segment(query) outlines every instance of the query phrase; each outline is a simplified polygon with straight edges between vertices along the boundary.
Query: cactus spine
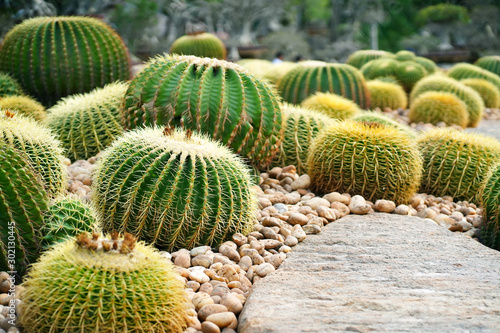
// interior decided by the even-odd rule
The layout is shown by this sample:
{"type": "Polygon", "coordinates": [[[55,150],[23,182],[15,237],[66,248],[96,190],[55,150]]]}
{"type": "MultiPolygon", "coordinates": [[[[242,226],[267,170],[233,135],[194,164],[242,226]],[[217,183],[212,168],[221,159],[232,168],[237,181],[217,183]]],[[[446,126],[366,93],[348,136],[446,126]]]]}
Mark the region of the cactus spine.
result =
{"type": "Polygon", "coordinates": [[[249,171],[238,157],[221,145],[202,136],[176,130],[157,128],[153,129],[147,128],[129,132],[112,144],[99,161],[93,184],[95,207],[103,218],[103,228],[106,233],[114,230],[130,232],[138,237],[163,249],[172,250],[184,247],[191,248],[200,245],[217,245],[236,232],[244,232],[251,228],[254,217],[255,200],[250,190],[251,184],[249,171]]]}
{"type": "Polygon", "coordinates": [[[123,100],[128,84],[120,82],[115,82],[102,88],[98,88],[91,92],[81,95],[73,95],[63,99],[54,106],[48,110],[49,114],[46,120],[46,124],[52,131],[58,135],[67,154],[67,157],[74,160],[87,159],[98,154],[102,150],[108,146],[117,137],[123,133],[123,129],[121,122],[120,106],[123,100]]]}
{"type": "Polygon", "coordinates": [[[202,32],[203,33],[191,34],[179,37],[172,45],[170,51],[171,54],[190,55],[201,57],[216,58],[222,60],[226,58],[227,52],[223,42],[216,36],[210,33],[202,32]]]}
{"type": "Polygon", "coordinates": [[[368,81],[367,86],[370,92],[371,98],[371,105],[372,109],[377,108],[383,109],[388,108],[392,110],[396,110],[400,108],[406,109],[408,102],[407,97],[405,92],[401,86],[397,84],[388,82],[384,82],[377,79],[378,80],[368,81]]]}
{"type": "Polygon", "coordinates": [[[311,177],[315,192],[326,193],[334,191],[345,192],[355,195],[361,195],[370,200],[385,199],[392,200],[399,204],[408,202],[415,193],[420,183],[422,160],[414,140],[404,133],[393,127],[372,123],[362,123],[351,121],[344,121],[323,129],[314,140],[307,160],[308,172],[311,177]]]}
{"type": "Polygon", "coordinates": [[[10,96],[0,99],[0,109],[8,109],[13,111],[24,116],[32,118],[38,121],[44,120],[46,116],[46,111],[43,105],[29,97],[25,96],[10,96]]]}
{"type": "Polygon", "coordinates": [[[355,103],[350,100],[338,95],[329,93],[324,93],[318,92],[304,100],[301,105],[303,107],[312,109],[322,113],[334,119],[347,119],[351,118],[355,116],[361,112],[359,108],[355,103]]]}
{"type": "Polygon", "coordinates": [[[479,202],[479,188],[489,168],[500,161],[500,142],[490,137],[478,135],[447,129],[434,129],[420,136],[418,141],[424,160],[424,168],[421,191],[437,196],[451,196],[458,200],[466,200],[472,202],[479,202]]]}
{"type": "Polygon", "coordinates": [[[95,88],[117,80],[128,80],[130,75],[128,54],[125,46],[120,38],[110,27],[95,18],[76,17],[39,17],[26,20],[9,31],[5,37],[0,52],[0,70],[8,73],[18,80],[25,91],[47,106],[51,106],[62,97],[77,93],[87,92],[95,88]]]}
{"type": "Polygon", "coordinates": [[[54,196],[61,193],[66,189],[67,175],[66,167],[63,163],[64,159],[59,141],[55,139],[49,130],[38,123],[35,120],[18,115],[7,110],[0,110],[0,141],[12,147],[22,151],[28,156],[28,161],[35,171],[40,174],[50,195],[54,196]]]}
{"type": "Polygon", "coordinates": [[[440,122],[444,122],[448,126],[453,125],[457,125],[465,128],[468,123],[468,117],[467,108],[464,102],[460,100],[457,96],[451,93],[438,92],[434,91],[429,91],[417,97],[413,102],[410,109],[409,118],[411,122],[419,122],[430,123],[435,125],[440,122]]]}
{"type": "Polygon", "coordinates": [[[0,98],[15,95],[22,95],[24,94],[22,89],[18,82],[13,78],[9,75],[5,73],[0,73],[0,98]]]}
{"type": "Polygon", "coordinates": [[[137,333],[160,333],[181,332],[186,329],[187,305],[187,296],[184,290],[184,284],[170,262],[166,260],[154,249],[141,243],[136,243],[134,237],[128,234],[122,239],[115,234],[109,239],[100,239],[97,233],[90,238],[82,233],[76,240],[71,239],[57,245],[42,256],[39,262],[35,263],[28,278],[24,283],[23,300],[20,307],[23,314],[19,320],[26,332],[69,332],[110,333],[120,332],[137,333]]]}
{"type": "Polygon", "coordinates": [[[400,123],[397,121],[390,118],[379,112],[371,111],[366,111],[351,119],[358,122],[371,123],[375,123],[395,128],[413,138],[417,138],[417,133],[412,129],[410,127],[400,123]]]}
{"type": "Polygon", "coordinates": [[[309,96],[317,92],[327,92],[339,95],[351,100],[357,104],[362,108],[367,110],[370,106],[370,97],[365,80],[359,71],[355,68],[346,64],[332,64],[316,61],[302,63],[298,66],[290,71],[280,80],[278,88],[285,102],[299,104],[309,96]]]}
{"type": "Polygon", "coordinates": [[[240,66],[225,61],[191,56],[167,56],[154,58],[143,71],[132,80],[126,94],[123,109],[123,123],[128,130],[145,125],[173,125],[205,133],[229,146],[238,154],[250,159],[255,166],[264,167],[268,165],[279,148],[282,134],[282,117],[277,97],[272,89],[264,82],[255,78],[240,66]]]}
{"type": "Polygon", "coordinates": [[[43,225],[43,213],[47,208],[48,196],[39,177],[32,169],[26,161],[27,157],[21,152],[0,142],[0,267],[0,271],[17,271],[18,277],[24,275],[29,264],[34,262],[38,258],[40,238],[40,229],[43,225]]]}
{"type": "Polygon", "coordinates": [[[272,165],[281,167],[294,164],[299,174],[307,172],[306,160],[312,141],[322,128],[334,124],[334,120],[327,116],[316,111],[285,104],[282,108],[285,117],[284,132],[284,137],[279,151],[272,165]]]}

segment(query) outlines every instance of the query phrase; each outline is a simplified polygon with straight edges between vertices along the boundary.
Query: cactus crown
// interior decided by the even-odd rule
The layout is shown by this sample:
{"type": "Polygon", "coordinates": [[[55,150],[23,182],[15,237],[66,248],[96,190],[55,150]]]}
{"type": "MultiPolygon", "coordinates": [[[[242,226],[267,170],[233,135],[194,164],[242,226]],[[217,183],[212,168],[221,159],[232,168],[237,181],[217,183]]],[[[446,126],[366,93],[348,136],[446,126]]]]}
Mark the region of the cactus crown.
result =
{"type": "Polygon", "coordinates": [[[352,119],[355,121],[378,123],[382,124],[386,126],[390,126],[395,128],[399,130],[413,138],[417,138],[417,133],[409,127],[396,121],[381,113],[373,111],[366,111],[361,113],[357,116],[352,119]]]}
{"type": "Polygon", "coordinates": [[[120,105],[127,89],[129,83],[115,82],[105,86],[104,88],[97,88],[91,92],[83,94],[77,94],[64,98],[54,106],[48,110],[48,116],[45,123],[57,134],[69,158],[74,160],[83,159],[87,159],[98,154],[102,150],[108,146],[115,138],[122,134],[123,130],[121,123],[120,105]]]}
{"type": "Polygon", "coordinates": [[[130,76],[129,61],[127,50],[121,39],[109,26],[95,18],[76,16],[62,17],[39,17],[28,19],[17,25],[6,34],[0,53],[0,70],[7,72],[17,79],[23,88],[28,93],[47,106],[51,106],[62,97],[81,92],[85,92],[117,80],[128,80],[130,76]]]}
{"type": "Polygon", "coordinates": [[[30,117],[38,121],[42,121],[46,116],[46,112],[45,107],[35,100],[29,97],[25,96],[10,96],[0,99],[0,108],[5,109],[10,109],[21,115],[25,116],[30,117]]]}

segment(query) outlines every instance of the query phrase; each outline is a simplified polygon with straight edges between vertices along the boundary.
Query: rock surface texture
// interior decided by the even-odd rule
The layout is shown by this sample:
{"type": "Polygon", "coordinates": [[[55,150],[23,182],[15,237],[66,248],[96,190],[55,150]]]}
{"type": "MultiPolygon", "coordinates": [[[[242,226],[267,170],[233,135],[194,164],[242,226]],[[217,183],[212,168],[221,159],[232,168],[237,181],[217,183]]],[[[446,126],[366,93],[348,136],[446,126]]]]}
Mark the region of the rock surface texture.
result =
{"type": "Polygon", "coordinates": [[[465,131],[488,135],[492,136],[500,140],[500,120],[482,120],[477,128],[469,128],[465,131]]]}
{"type": "Polygon", "coordinates": [[[440,227],[432,220],[408,216],[401,216],[377,213],[360,216],[350,215],[327,225],[320,234],[309,237],[292,251],[280,268],[255,284],[240,317],[239,333],[287,332],[500,332],[500,252],[487,248],[476,241],[440,227]]]}

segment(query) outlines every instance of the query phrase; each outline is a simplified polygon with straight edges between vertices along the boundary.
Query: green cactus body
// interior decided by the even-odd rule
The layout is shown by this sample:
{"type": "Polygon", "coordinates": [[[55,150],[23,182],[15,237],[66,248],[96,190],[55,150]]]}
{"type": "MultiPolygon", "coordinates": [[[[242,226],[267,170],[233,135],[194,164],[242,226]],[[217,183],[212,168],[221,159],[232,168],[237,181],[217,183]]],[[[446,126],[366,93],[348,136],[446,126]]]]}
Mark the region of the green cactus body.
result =
{"type": "Polygon", "coordinates": [[[484,79],[488,81],[493,84],[500,90],[500,76],[497,75],[489,71],[477,66],[465,63],[459,63],[450,68],[447,73],[448,76],[457,80],[467,79],[472,78],[477,78],[484,79]]]}
{"type": "Polygon", "coordinates": [[[251,75],[240,66],[225,61],[191,56],[166,56],[153,59],[143,71],[130,82],[123,106],[123,123],[126,129],[152,125],[174,125],[204,133],[232,148],[235,152],[249,159],[256,167],[266,167],[277,152],[282,136],[282,116],[277,97],[269,85],[251,75]]]}
{"type": "Polygon", "coordinates": [[[322,193],[328,193],[334,191],[347,192],[353,195],[361,195],[370,200],[385,199],[394,201],[398,204],[407,203],[415,193],[420,183],[422,160],[414,139],[394,127],[373,123],[363,123],[351,121],[344,121],[323,129],[314,140],[307,159],[308,172],[311,177],[315,191],[322,193]]]}
{"type": "Polygon", "coordinates": [[[325,93],[317,92],[304,100],[301,104],[302,107],[309,108],[322,113],[334,119],[347,119],[351,118],[355,116],[361,112],[357,104],[350,100],[338,95],[329,93],[325,93]]]}
{"type": "Polygon", "coordinates": [[[406,61],[413,61],[416,57],[415,53],[405,50],[401,50],[394,55],[394,59],[401,62],[406,61]]]}
{"type": "Polygon", "coordinates": [[[410,94],[410,106],[418,96],[426,92],[433,91],[453,93],[466,104],[469,120],[468,127],[476,127],[482,119],[484,108],[484,104],[479,94],[471,88],[468,87],[456,80],[445,76],[435,74],[424,78],[417,83],[410,94]]]}
{"type": "Polygon", "coordinates": [[[264,72],[263,77],[266,80],[272,84],[276,85],[288,72],[298,66],[300,65],[295,63],[289,62],[283,62],[279,64],[274,64],[264,72]]]}
{"type": "Polygon", "coordinates": [[[0,70],[8,73],[18,80],[25,91],[47,106],[53,105],[62,97],[78,93],[83,93],[117,80],[128,80],[130,76],[129,63],[127,50],[121,39],[109,26],[94,18],[76,17],[39,17],[26,20],[9,31],[5,37],[0,52],[0,70]]]}
{"type": "Polygon", "coordinates": [[[225,60],[227,52],[223,42],[216,36],[210,33],[203,32],[203,33],[194,34],[182,36],[175,40],[170,49],[170,54],[191,55],[201,57],[215,58],[225,60]]]}
{"type": "Polygon", "coordinates": [[[327,92],[339,95],[351,100],[357,104],[362,108],[367,110],[370,106],[370,97],[365,80],[361,74],[356,68],[346,64],[332,64],[315,61],[313,62],[305,62],[290,71],[280,80],[278,88],[285,102],[299,104],[309,96],[317,92],[327,92]]]}
{"type": "Polygon", "coordinates": [[[383,125],[392,127],[397,129],[406,134],[412,138],[416,138],[418,135],[413,129],[390,118],[381,113],[373,111],[366,111],[351,119],[358,122],[373,123],[377,123],[383,125]]]}
{"type": "Polygon", "coordinates": [[[482,243],[489,247],[500,251],[500,163],[490,168],[490,169],[484,180],[480,190],[481,198],[481,205],[484,209],[483,217],[484,223],[481,229],[480,239],[482,243]]]}
{"type": "Polygon", "coordinates": [[[54,196],[61,193],[66,189],[67,179],[67,171],[64,162],[63,152],[59,141],[55,139],[49,130],[32,119],[11,113],[10,111],[0,110],[0,141],[14,148],[24,152],[28,157],[28,161],[33,168],[41,177],[44,182],[49,194],[54,196]]]}
{"type": "Polygon", "coordinates": [[[91,206],[83,202],[76,196],[69,196],[65,197],[60,197],[54,200],[49,206],[44,218],[45,224],[42,230],[43,239],[42,245],[47,248],[65,240],[70,237],[75,237],[83,232],[90,232],[97,231],[99,226],[98,221],[97,214],[91,206]]]}
{"type": "Polygon", "coordinates": [[[391,58],[383,58],[373,60],[365,64],[360,70],[361,72],[367,80],[372,80],[376,79],[380,77],[393,77],[397,79],[396,73],[397,74],[396,70],[398,65],[397,61],[391,58]]]}
{"type": "Polygon", "coordinates": [[[388,108],[392,110],[396,110],[400,108],[406,109],[408,103],[407,96],[405,92],[401,86],[397,84],[382,81],[378,80],[368,81],[367,86],[370,92],[371,98],[371,108],[379,108],[382,110],[388,108]]]}
{"type": "Polygon", "coordinates": [[[39,231],[43,224],[43,213],[47,208],[48,196],[40,179],[28,164],[24,154],[0,142],[0,271],[16,270],[18,277],[24,275],[29,264],[34,262],[38,258],[40,238],[39,231]]]}
{"type": "Polygon", "coordinates": [[[455,199],[479,203],[479,188],[490,167],[500,161],[500,142],[490,137],[472,134],[450,129],[434,129],[420,136],[418,141],[424,160],[424,169],[421,187],[422,192],[438,196],[451,196],[455,199]]]}
{"type": "Polygon", "coordinates": [[[102,150],[111,144],[111,142],[124,132],[121,122],[120,106],[128,86],[128,83],[116,82],[102,88],[98,88],[91,92],[81,95],[73,95],[63,99],[54,106],[48,110],[48,116],[45,123],[53,132],[57,134],[66,152],[66,156],[72,160],[87,159],[98,154],[102,150]]]}
{"type": "Polygon", "coordinates": [[[46,112],[45,107],[35,100],[29,97],[25,96],[10,96],[0,99],[0,109],[8,109],[14,111],[18,114],[28,117],[32,118],[38,121],[43,121],[46,116],[46,112]]]}
{"type": "Polygon", "coordinates": [[[301,108],[287,104],[282,107],[285,119],[285,123],[284,138],[279,151],[272,165],[282,167],[294,164],[299,174],[306,173],[307,169],[306,161],[308,152],[312,141],[321,129],[335,123],[334,120],[327,116],[311,109],[301,108]]]}
{"type": "Polygon", "coordinates": [[[20,323],[25,332],[67,332],[112,333],[122,332],[133,333],[166,333],[181,332],[187,328],[186,321],[189,307],[183,281],[171,262],[162,257],[154,248],[137,243],[126,234],[125,239],[91,239],[82,235],[75,240],[71,239],[61,243],[44,253],[39,262],[34,264],[29,276],[23,284],[23,300],[20,305],[21,316],[20,323]]]}
{"type": "Polygon", "coordinates": [[[463,84],[473,89],[478,92],[487,108],[500,108],[500,92],[498,88],[494,85],[486,80],[482,79],[466,79],[459,81],[463,84]]]}
{"type": "Polygon", "coordinates": [[[206,245],[216,246],[236,232],[247,232],[253,225],[255,200],[250,190],[251,184],[249,171],[242,161],[225,147],[202,136],[186,134],[178,129],[173,134],[163,133],[161,128],[136,130],[128,133],[111,145],[100,160],[93,181],[95,207],[103,218],[103,228],[106,233],[114,230],[130,232],[146,242],[155,244],[159,248],[170,250],[206,245]]]}
{"type": "Polygon", "coordinates": [[[412,61],[418,64],[424,68],[427,73],[428,74],[432,74],[436,72],[437,71],[437,67],[434,61],[431,60],[427,58],[421,57],[415,57],[412,61]]]}
{"type": "Polygon", "coordinates": [[[485,56],[478,59],[474,64],[475,65],[491,72],[499,76],[500,76],[500,56],[496,55],[491,55],[493,56],[485,56]]]}
{"type": "Polygon", "coordinates": [[[360,51],[356,51],[349,56],[346,62],[348,64],[356,68],[360,69],[363,65],[372,60],[380,58],[391,54],[392,53],[380,50],[358,50],[360,51]]]}
{"type": "Polygon", "coordinates": [[[445,122],[448,126],[453,125],[457,125],[465,128],[468,123],[468,118],[467,107],[464,102],[460,100],[457,96],[451,93],[438,92],[434,91],[429,91],[417,97],[413,102],[410,109],[409,118],[411,122],[419,122],[430,123],[435,125],[440,122],[445,122]]]}
{"type": "Polygon", "coordinates": [[[21,87],[17,81],[9,75],[5,73],[0,73],[0,97],[4,97],[16,95],[24,95],[23,91],[21,87]]]}
{"type": "Polygon", "coordinates": [[[399,62],[396,68],[396,76],[398,80],[401,84],[405,90],[405,91],[410,92],[415,84],[420,80],[426,76],[427,76],[427,73],[423,66],[421,66],[415,62],[411,61],[403,61],[399,62]]]}
{"type": "Polygon", "coordinates": [[[241,66],[257,78],[264,79],[266,74],[267,73],[276,66],[271,62],[267,60],[259,59],[242,59],[237,62],[237,64],[241,66]]]}

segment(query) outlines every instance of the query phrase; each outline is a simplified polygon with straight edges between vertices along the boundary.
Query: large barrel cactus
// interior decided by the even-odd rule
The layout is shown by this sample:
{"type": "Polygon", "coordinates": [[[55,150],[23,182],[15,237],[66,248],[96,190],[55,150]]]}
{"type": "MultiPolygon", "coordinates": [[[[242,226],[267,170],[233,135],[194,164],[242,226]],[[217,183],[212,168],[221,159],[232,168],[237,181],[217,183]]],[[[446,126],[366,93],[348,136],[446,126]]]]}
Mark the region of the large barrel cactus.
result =
{"type": "Polygon", "coordinates": [[[95,175],[93,186],[95,207],[103,218],[103,228],[105,232],[115,231],[132,233],[141,239],[163,249],[172,250],[184,247],[189,248],[201,245],[211,245],[216,246],[236,232],[245,232],[252,225],[254,217],[254,198],[250,190],[251,184],[249,171],[238,157],[232,153],[225,147],[203,136],[166,127],[163,131],[161,128],[140,129],[126,134],[111,145],[100,160],[95,175]]]}
{"type": "Polygon", "coordinates": [[[485,56],[480,58],[474,63],[475,65],[491,72],[495,74],[500,76],[500,56],[496,55],[493,55],[489,56],[485,56]]]}
{"type": "Polygon", "coordinates": [[[172,125],[205,133],[227,145],[237,153],[249,159],[256,166],[266,167],[278,150],[282,134],[282,117],[277,97],[272,89],[264,82],[255,78],[240,66],[225,61],[191,56],[168,56],[154,58],[143,71],[132,80],[126,94],[123,109],[123,123],[127,129],[152,125],[172,125]]]}
{"type": "Polygon", "coordinates": [[[479,203],[479,189],[490,167],[500,161],[500,142],[493,138],[449,129],[435,129],[425,133],[417,140],[424,159],[424,168],[421,191],[437,196],[451,196],[457,200],[464,200],[479,203]]]}
{"type": "Polygon", "coordinates": [[[0,109],[8,109],[24,116],[32,118],[38,121],[44,120],[46,116],[46,112],[45,107],[35,100],[27,96],[8,96],[0,99],[0,109]]]}
{"type": "Polygon", "coordinates": [[[282,107],[285,116],[284,133],[284,137],[279,151],[272,165],[281,167],[291,165],[295,166],[299,174],[307,172],[306,161],[307,157],[312,141],[323,127],[334,124],[335,121],[329,117],[314,110],[305,108],[301,108],[287,104],[282,107]]]}
{"type": "Polygon", "coordinates": [[[18,80],[25,91],[47,106],[51,106],[62,97],[77,93],[87,92],[95,88],[117,80],[128,80],[130,75],[128,54],[125,46],[121,39],[109,26],[94,18],[76,17],[39,17],[26,20],[9,31],[5,37],[0,52],[0,70],[8,73],[18,80]]]}
{"type": "Polygon", "coordinates": [[[500,163],[490,168],[490,169],[484,180],[480,190],[481,198],[481,205],[484,209],[483,219],[485,224],[481,227],[481,236],[480,238],[481,242],[487,246],[500,251],[500,163]]]}
{"type": "Polygon", "coordinates": [[[35,263],[28,277],[24,283],[23,299],[20,308],[23,314],[19,320],[25,332],[62,332],[115,333],[119,332],[136,333],[164,333],[181,332],[187,327],[186,320],[188,312],[187,296],[179,273],[174,269],[173,264],[164,258],[153,248],[137,242],[129,233],[123,238],[112,235],[111,239],[101,239],[97,233],[89,237],[82,233],[76,240],[71,239],[57,245],[42,256],[39,262],[35,263]]]}
{"type": "Polygon", "coordinates": [[[493,84],[500,90],[500,76],[482,68],[477,66],[466,63],[460,63],[455,65],[447,71],[447,75],[452,78],[459,80],[473,78],[477,78],[484,79],[488,81],[493,84]]]}
{"type": "Polygon", "coordinates": [[[348,192],[353,195],[361,195],[370,200],[385,199],[394,201],[398,204],[407,203],[414,195],[419,186],[422,172],[422,160],[414,139],[396,128],[378,123],[348,121],[344,121],[323,129],[313,142],[307,161],[308,173],[311,177],[313,186],[316,191],[322,193],[328,193],[333,191],[348,192]]]}
{"type": "Polygon", "coordinates": [[[315,61],[304,63],[291,70],[280,80],[278,88],[285,102],[299,104],[310,95],[319,92],[330,92],[344,97],[353,101],[364,109],[370,108],[370,96],[363,76],[355,67],[345,64],[334,64],[315,61]]]}
{"type": "Polygon", "coordinates": [[[17,81],[9,75],[5,73],[0,73],[0,98],[15,95],[23,95],[24,93],[21,87],[17,81]]]}
{"type": "Polygon", "coordinates": [[[128,84],[120,82],[115,82],[102,88],[98,88],[89,93],[74,95],[63,99],[47,111],[49,112],[46,122],[47,126],[59,137],[68,157],[73,160],[86,159],[96,155],[105,148],[117,137],[122,134],[123,130],[121,122],[120,106],[123,100],[128,84]]]}
{"type": "Polygon", "coordinates": [[[12,147],[22,151],[27,155],[28,161],[35,171],[40,174],[50,195],[54,196],[61,193],[65,190],[67,179],[67,172],[64,160],[63,151],[59,141],[55,139],[51,132],[36,121],[32,119],[18,115],[8,110],[4,110],[0,109],[0,141],[12,147]]]}
{"type": "Polygon", "coordinates": [[[191,34],[179,37],[171,46],[170,53],[177,54],[198,56],[199,57],[204,57],[221,59],[225,59],[227,52],[223,42],[216,36],[210,33],[202,32],[201,33],[191,34]]]}
{"type": "Polygon", "coordinates": [[[442,121],[447,125],[457,125],[464,128],[468,125],[468,115],[467,108],[464,102],[460,100],[457,96],[451,93],[433,91],[429,91],[421,95],[414,100],[410,108],[409,117],[410,122],[417,122],[430,123],[435,125],[442,121]]]}
{"type": "Polygon", "coordinates": [[[469,119],[468,126],[475,127],[479,124],[483,116],[484,104],[479,94],[471,88],[468,87],[458,81],[448,77],[440,75],[431,75],[419,81],[413,89],[410,95],[410,105],[420,95],[426,92],[433,91],[453,93],[466,104],[469,119]]]}
{"type": "Polygon", "coordinates": [[[0,271],[17,271],[18,278],[25,273],[29,264],[33,263],[39,256],[40,230],[43,225],[43,213],[47,208],[48,196],[39,177],[27,163],[25,154],[12,148],[0,142],[0,271]]]}
{"type": "Polygon", "coordinates": [[[45,213],[44,224],[42,231],[43,238],[42,243],[46,248],[63,241],[70,237],[75,237],[84,232],[91,232],[96,231],[100,228],[96,212],[92,206],[83,202],[76,196],[61,196],[52,201],[49,206],[48,211],[45,213]]]}
{"type": "Polygon", "coordinates": [[[378,59],[385,56],[391,55],[391,53],[389,52],[384,51],[380,50],[358,50],[351,54],[348,58],[346,62],[348,64],[359,69],[365,64],[370,61],[376,59],[378,59]]]}

